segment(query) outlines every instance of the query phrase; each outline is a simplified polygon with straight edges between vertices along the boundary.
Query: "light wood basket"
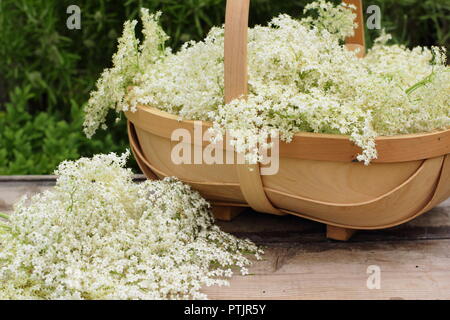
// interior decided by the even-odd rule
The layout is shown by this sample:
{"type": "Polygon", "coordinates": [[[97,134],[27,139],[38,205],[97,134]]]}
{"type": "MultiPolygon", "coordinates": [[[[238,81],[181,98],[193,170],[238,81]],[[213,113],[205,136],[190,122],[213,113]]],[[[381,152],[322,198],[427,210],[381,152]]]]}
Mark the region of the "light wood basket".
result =
{"type": "MultiPolygon", "coordinates": [[[[429,210],[450,196],[450,130],[419,134],[376,138],[378,157],[368,167],[354,159],[362,150],[355,146],[347,136],[311,133],[297,133],[291,143],[280,143],[279,172],[274,175],[260,175],[259,165],[231,164],[174,164],[171,159],[171,149],[179,142],[171,141],[171,134],[175,129],[184,128],[194,135],[194,121],[179,121],[177,116],[149,106],[139,106],[137,112],[127,112],[130,145],[140,168],[149,179],[158,179],[168,176],[175,176],[189,184],[211,202],[216,218],[229,220],[248,206],[256,211],[280,215],[290,214],[321,222],[327,225],[327,237],[338,240],[348,240],[356,229],[378,229],[392,227],[406,222],[429,210]]],[[[247,40],[249,0],[227,0],[225,34],[225,102],[247,94],[247,40]]],[[[364,26],[361,0],[345,0],[356,6],[358,28],[353,37],[346,40],[348,50],[360,49],[358,56],[363,57],[365,53],[364,26]]],[[[202,152],[206,145],[192,143],[189,147],[194,152],[202,152]]],[[[208,122],[202,122],[203,133],[212,125],[208,122]]]]}

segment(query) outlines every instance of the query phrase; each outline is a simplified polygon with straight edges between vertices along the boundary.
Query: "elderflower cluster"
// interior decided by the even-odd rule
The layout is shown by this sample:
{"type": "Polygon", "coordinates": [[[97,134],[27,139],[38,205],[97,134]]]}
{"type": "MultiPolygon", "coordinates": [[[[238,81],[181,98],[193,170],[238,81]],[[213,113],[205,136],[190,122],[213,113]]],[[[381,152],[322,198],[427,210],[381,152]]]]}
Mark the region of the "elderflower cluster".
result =
{"type": "Polygon", "coordinates": [[[304,9],[304,13],[312,12],[317,14],[317,18],[309,17],[305,17],[303,20],[304,23],[321,30],[326,30],[343,40],[347,37],[354,35],[354,30],[357,26],[357,23],[351,23],[357,17],[350,9],[357,9],[353,4],[342,3],[338,6],[334,6],[330,3],[323,0],[319,0],[307,4],[304,9]]]}
{"type": "MultiPolygon", "coordinates": [[[[347,5],[336,6],[323,0],[319,0],[308,5],[304,11],[308,13],[313,12],[316,16],[298,20],[283,14],[276,17],[266,26],[257,26],[249,30],[248,49],[248,81],[249,91],[247,99],[239,98],[227,104],[224,103],[224,80],[223,63],[224,27],[213,28],[202,42],[187,42],[178,52],[152,53],[156,58],[140,61],[140,71],[134,74],[132,86],[124,99],[116,102],[117,110],[135,110],[138,104],[149,105],[177,115],[184,119],[213,121],[213,139],[227,131],[238,151],[246,152],[246,159],[253,162],[261,160],[258,146],[276,131],[283,141],[289,142],[296,132],[315,132],[347,135],[362,151],[358,158],[367,164],[377,157],[375,138],[381,135],[392,135],[423,132],[447,128],[450,124],[450,68],[446,66],[446,54],[443,48],[408,48],[398,45],[388,45],[389,35],[382,33],[365,57],[361,59],[344,47],[343,39],[353,33],[355,16],[347,5]]],[[[165,38],[158,36],[161,32],[157,27],[153,32],[144,32],[145,36],[155,42],[154,46],[161,47],[165,38]]],[[[107,110],[105,104],[92,101],[92,110],[107,110]]],[[[100,122],[87,122],[88,132],[93,133],[100,122]]],[[[148,15],[143,15],[144,30],[148,19],[148,15]]],[[[88,107],[87,119],[93,119],[88,107]]],[[[103,90],[100,86],[94,96],[103,90]]],[[[135,54],[140,56],[142,49],[135,54]]]]}
{"type": "Polygon", "coordinates": [[[112,58],[112,67],[104,70],[96,85],[97,90],[93,91],[85,109],[84,131],[87,137],[91,137],[99,127],[106,129],[105,122],[109,109],[114,109],[118,112],[129,110],[126,100],[127,88],[134,83],[134,77],[154,63],[161,57],[170,52],[170,49],[165,49],[164,44],[168,37],[157,23],[161,13],[152,14],[146,9],[142,9],[143,33],[146,39],[141,43],[135,36],[135,28],[138,21],[134,20],[125,22],[122,36],[118,39],[118,47],[117,51],[112,58]]]}
{"type": "Polygon", "coordinates": [[[243,253],[254,253],[258,257],[262,252],[249,240],[241,240],[223,232],[214,224],[208,203],[188,186],[173,178],[167,178],[161,181],[147,181],[139,184],[133,183],[131,170],[124,168],[128,153],[121,156],[112,155],[95,155],[92,159],[82,158],[74,162],[67,161],[60,164],[56,173],[59,177],[55,188],[21,201],[9,217],[9,223],[0,230],[0,299],[160,299],[207,298],[200,290],[203,285],[227,285],[225,278],[232,276],[232,267],[239,267],[244,275],[249,261],[243,253]]]}

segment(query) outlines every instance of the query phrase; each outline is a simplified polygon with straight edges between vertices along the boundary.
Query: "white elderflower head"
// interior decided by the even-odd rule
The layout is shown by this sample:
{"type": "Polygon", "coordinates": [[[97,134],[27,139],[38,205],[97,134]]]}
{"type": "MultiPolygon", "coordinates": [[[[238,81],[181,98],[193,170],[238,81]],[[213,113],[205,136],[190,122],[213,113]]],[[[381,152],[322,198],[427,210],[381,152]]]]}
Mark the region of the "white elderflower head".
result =
{"type": "Polygon", "coordinates": [[[129,153],[118,156],[112,153],[61,163],[56,172],[59,176],[55,188],[19,202],[6,225],[1,224],[0,237],[0,299],[202,299],[207,297],[199,291],[205,285],[227,285],[225,278],[233,275],[232,268],[237,267],[244,275],[250,262],[244,253],[252,253],[259,257],[262,251],[249,241],[239,239],[223,232],[214,224],[209,205],[198,193],[174,178],[167,178],[161,181],[146,181],[139,184],[133,183],[131,170],[124,168],[129,153]]]}
{"type": "Polygon", "coordinates": [[[348,135],[363,151],[357,158],[367,164],[377,157],[375,140],[376,136],[423,132],[450,127],[450,110],[449,69],[446,65],[446,54],[443,49],[418,47],[411,49],[398,45],[387,45],[390,36],[383,32],[363,59],[356,58],[355,54],[346,50],[342,40],[353,33],[355,15],[347,5],[336,5],[320,0],[307,5],[305,12],[315,12],[316,16],[297,20],[283,14],[276,17],[266,26],[259,26],[249,29],[248,50],[248,80],[249,92],[247,100],[237,99],[228,104],[224,104],[224,83],[223,64],[224,28],[213,28],[202,42],[187,42],[176,54],[167,49],[162,50],[166,36],[156,24],[159,14],[153,16],[144,10],[143,19],[145,40],[138,53],[139,69],[134,68],[132,62],[126,72],[119,68],[108,69],[99,81],[98,91],[94,92],[86,111],[85,131],[89,136],[102,124],[109,108],[135,111],[139,104],[152,106],[177,115],[184,119],[213,121],[214,133],[228,132],[237,150],[245,151],[246,160],[253,162],[262,160],[259,146],[275,129],[283,141],[289,142],[296,132],[312,132],[348,135]],[[152,48],[147,55],[144,48],[152,48]]]}
{"type": "Polygon", "coordinates": [[[321,30],[326,30],[335,35],[342,40],[354,34],[354,29],[359,26],[354,22],[356,15],[351,9],[356,9],[355,6],[344,3],[342,3],[336,6],[331,3],[324,0],[319,0],[308,4],[305,6],[304,13],[308,13],[310,11],[317,11],[317,18],[309,17],[303,19],[303,22],[308,24],[321,30]]]}

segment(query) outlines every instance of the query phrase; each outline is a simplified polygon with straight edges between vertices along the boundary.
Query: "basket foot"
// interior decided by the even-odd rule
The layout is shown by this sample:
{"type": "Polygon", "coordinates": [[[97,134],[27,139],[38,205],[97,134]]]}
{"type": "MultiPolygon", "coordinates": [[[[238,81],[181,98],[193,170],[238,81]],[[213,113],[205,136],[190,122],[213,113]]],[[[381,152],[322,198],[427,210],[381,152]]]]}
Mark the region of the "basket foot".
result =
{"type": "Polygon", "coordinates": [[[213,205],[212,207],[212,211],[215,218],[215,219],[225,221],[230,221],[232,220],[242,212],[247,209],[247,207],[243,207],[223,206],[217,206],[213,205]]]}
{"type": "Polygon", "coordinates": [[[327,225],[327,230],[326,234],[327,238],[335,240],[344,241],[345,241],[349,240],[356,231],[357,230],[351,229],[338,227],[330,225],[327,225]]]}

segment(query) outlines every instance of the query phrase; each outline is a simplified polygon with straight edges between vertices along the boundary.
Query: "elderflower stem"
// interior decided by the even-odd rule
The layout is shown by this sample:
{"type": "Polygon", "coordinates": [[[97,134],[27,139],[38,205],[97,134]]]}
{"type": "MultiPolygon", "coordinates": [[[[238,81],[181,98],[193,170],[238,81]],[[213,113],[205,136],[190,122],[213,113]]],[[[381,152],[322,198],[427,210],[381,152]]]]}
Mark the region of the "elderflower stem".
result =
{"type": "Polygon", "coordinates": [[[11,226],[10,226],[0,223],[0,233],[2,229],[6,230],[7,232],[11,231],[11,226]]]}
{"type": "Polygon", "coordinates": [[[0,212],[0,218],[2,218],[8,220],[9,220],[9,215],[5,213],[0,212]]]}
{"type": "Polygon", "coordinates": [[[408,95],[410,94],[419,88],[424,86],[429,83],[431,83],[435,74],[433,71],[431,74],[422,80],[418,82],[409,88],[405,91],[408,95]]]}

